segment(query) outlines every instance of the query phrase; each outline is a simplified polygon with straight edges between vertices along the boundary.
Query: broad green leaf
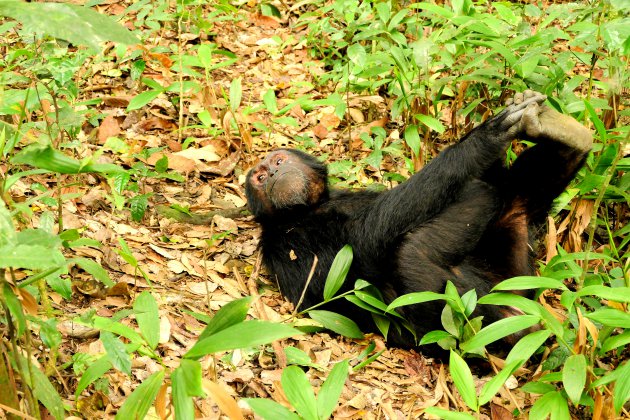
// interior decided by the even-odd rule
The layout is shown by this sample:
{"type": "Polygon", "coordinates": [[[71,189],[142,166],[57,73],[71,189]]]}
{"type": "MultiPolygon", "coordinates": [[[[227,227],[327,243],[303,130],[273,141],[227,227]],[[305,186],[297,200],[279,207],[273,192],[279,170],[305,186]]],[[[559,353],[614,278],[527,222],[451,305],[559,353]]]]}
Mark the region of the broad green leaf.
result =
{"type": "Polygon", "coordinates": [[[162,92],[161,90],[148,90],[137,95],[131,99],[127,107],[127,111],[137,110],[150,103],[154,99],[158,97],[162,92]]]}
{"type": "Polygon", "coordinates": [[[613,308],[602,308],[586,315],[586,317],[607,326],[614,327],[626,328],[630,328],[630,314],[613,308]]]}
{"type": "Polygon", "coordinates": [[[438,341],[452,337],[448,332],[440,330],[436,330],[427,333],[423,336],[419,343],[421,345],[429,344],[438,342],[438,341]]]}
{"type": "Polygon", "coordinates": [[[53,148],[49,145],[33,144],[16,153],[10,161],[14,164],[25,164],[63,174],[93,173],[91,172],[113,174],[125,172],[123,168],[113,164],[104,164],[94,163],[89,160],[81,161],[77,160],[66,155],[60,151],[53,148]]]}
{"type": "Polygon", "coordinates": [[[426,291],[427,292],[417,292],[406,294],[397,298],[388,305],[387,312],[392,312],[396,308],[409,305],[421,303],[438,300],[446,300],[446,296],[438,293],[426,291]]]}
{"type": "Polygon", "coordinates": [[[231,326],[245,321],[249,308],[253,299],[254,298],[251,296],[246,297],[229,302],[217,311],[200,335],[198,341],[210,336],[222,330],[231,326]]]}
{"type": "Polygon", "coordinates": [[[556,391],[556,387],[552,384],[540,382],[529,382],[521,387],[521,390],[530,393],[542,395],[547,393],[556,391]]]}
{"type": "Polygon", "coordinates": [[[120,371],[127,374],[131,374],[131,358],[127,352],[124,344],[113,334],[107,331],[100,331],[100,339],[106,352],[107,356],[114,367],[120,371]]]}
{"type": "Polygon", "coordinates": [[[505,383],[513,372],[519,368],[527,359],[523,359],[519,360],[516,360],[510,363],[506,364],[502,370],[482,387],[479,398],[479,406],[483,406],[491,400],[505,383]]]}
{"type": "Polygon", "coordinates": [[[581,289],[576,294],[581,297],[583,296],[592,295],[604,299],[625,303],[630,303],[630,287],[619,287],[613,288],[601,285],[594,285],[590,286],[587,286],[581,289]]]}
{"type": "Polygon", "coordinates": [[[36,366],[31,366],[29,369],[27,359],[20,355],[17,356],[20,364],[20,372],[30,373],[28,374],[21,375],[21,379],[27,383],[33,390],[34,395],[48,410],[55,419],[60,420],[65,418],[65,411],[62,399],[59,394],[46,375],[36,366]]]}
{"type": "Polygon", "coordinates": [[[21,22],[24,31],[50,35],[56,38],[63,39],[77,45],[86,45],[98,50],[103,42],[110,41],[118,42],[129,45],[137,44],[139,41],[134,34],[108,16],[99,13],[89,8],[65,3],[31,3],[12,1],[0,2],[0,15],[7,16],[21,22]]]}
{"type": "Polygon", "coordinates": [[[160,333],[160,320],[158,310],[158,306],[154,298],[149,291],[144,291],[136,297],[133,308],[140,330],[150,347],[150,348],[155,349],[158,345],[160,333]]]}
{"type": "Polygon", "coordinates": [[[613,395],[614,405],[616,413],[619,414],[622,408],[625,404],[630,398],[630,362],[626,361],[623,366],[616,368],[619,372],[619,376],[615,384],[613,395]]]}
{"type": "Polygon", "coordinates": [[[601,354],[603,354],[613,349],[626,345],[630,342],[630,330],[627,330],[622,333],[617,335],[612,336],[606,339],[602,345],[601,354]]]}
{"type": "Polygon", "coordinates": [[[519,316],[514,316],[503,319],[493,323],[479,331],[475,336],[466,342],[461,344],[462,351],[473,351],[482,348],[489,344],[514,333],[530,327],[540,322],[540,317],[533,315],[523,315],[519,316]]]}
{"type": "Polygon", "coordinates": [[[201,365],[197,361],[182,359],[179,367],[175,369],[171,375],[173,404],[175,408],[175,420],[186,420],[195,418],[195,411],[192,397],[199,397],[204,395],[201,384],[201,379],[202,372],[201,365]]]}
{"type": "Polygon", "coordinates": [[[18,297],[14,292],[9,283],[5,281],[1,284],[3,284],[3,297],[4,303],[7,307],[11,315],[14,319],[14,325],[16,329],[17,335],[20,338],[26,329],[26,320],[20,299],[18,297]]]}
{"type": "Polygon", "coordinates": [[[150,194],[144,194],[140,195],[136,195],[129,199],[129,206],[132,218],[134,221],[138,222],[142,221],[143,218],[148,207],[148,201],[150,194]]]}
{"type": "Polygon", "coordinates": [[[104,331],[108,331],[120,336],[124,337],[135,343],[142,343],[144,342],[142,338],[134,329],[108,318],[96,316],[93,319],[93,327],[99,330],[104,331]]]}
{"type": "Polygon", "coordinates": [[[22,268],[36,270],[44,270],[48,268],[57,267],[63,265],[66,261],[62,253],[57,249],[53,249],[39,245],[19,245],[13,246],[7,245],[0,248],[0,268],[22,268]]]}
{"type": "Polygon", "coordinates": [[[440,408],[434,406],[428,408],[423,412],[433,415],[441,419],[446,420],[476,420],[476,417],[468,413],[456,412],[440,408]]]}
{"type": "Polygon", "coordinates": [[[199,341],[183,356],[189,359],[194,359],[217,352],[257,346],[269,343],[273,341],[302,334],[301,332],[293,328],[283,324],[257,320],[251,320],[235,324],[221,330],[199,341]]]}
{"type": "Polygon", "coordinates": [[[88,258],[81,257],[67,261],[70,263],[74,262],[78,266],[85,271],[93,276],[97,280],[104,284],[105,286],[110,287],[114,286],[115,284],[110,278],[108,272],[99,264],[95,261],[88,258]]]}
{"type": "Polygon", "coordinates": [[[444,125],[437,119],[431,116],[422,114],[416,114],[414,117],[421,123],[425,125],[438,133],[444,133],[445,129],[444,125]]]}
{"type": "MultiPolygon", "coordinates": [[[[387,308],[387,304],[380,299],[379,297],[375,297],[372,293],[356,290],[355,295],[359,300],[372,307],[378,310],[376,313],[380,313],[385,312],[387,308]]],[[[346,296],[347,299],[351,296],[346,296]]]]}
{"type": "Polygon", "coordinates": [[[581,398],[586,381],[587,362],[583,354],[578,354],[568,357],[563,366],[562,371],[562,377],[564,388],[571,401],[577,406],[581,398]]]}
{"type": "Polygon", "coordinates": [[[280,404],[272,400],[268,399],[257,398],[255,399],[247,398],[243,400],[251,407],[254,412],[265,420],[302,420],[299,416],[280,404]]]}
{"type": "Polygon", "coordinates": [[[330,300],[337,292],[341,287],[346,279],[348,273],[353,259],[353,253],[351,245],[345,245],[336,255],[327,276],[324,288],[323,297],[324,295],[324,302],[330,300]]]}
{"type": "Polygon", "coordinates": [[[473,378],[470,369],[464,360],[455,352],[452,350],[450,351],[449,366],[450,372],[454,382],[462,398],[469,408],[475,411],[478,411],[478,402],[473,378]]]}
{"type": "Polygon", "coordinates": [[[519,309],[527,314],[534,315],[539,315],[544,310],[540,304],[525,297],[512,293],[491,293],[481,297],[478,301],[479,304],[487,304],[508,306],[512,306],[519,309]]]}
{"type": "Polygon", "coordinates": [[[556,289],[567,290],[566,286],[564,285],[562,281],[546,277],[528,276],[520,276],[500,282],[491,290],[516,290],[539,289],[539,288],[546,289],[556,289]]]}
{"type": "Polygon", "coordinates": [[[569,420],[571,419],[567,402],[560,392],[554,391],[543,395],[540,399],[539,398],[529,411],[529,419],[545,419],[551,416],[551,420],[569,420]]]}
{"type": "Polygon", "coordinates": [[[268,89],[270,90],[267,90],[263,97],[263,102],[266,108],[271,114],[276,115],[278,112],[278,108],[277,101],[274,90],[272,89],[268,89]]]}
{"type": "Polygon", "coordinates": [[[143,381],[125,400],[123,404],[118,411],[115,418],[120,420],[135,419],[141,419],[145,418],[161,387],[166,373],[162,370],[156,372],[143,381]]]}
{"type": "Polygon", "coordinates": [[[348,57],[352,63],[360,69],[364,68],[366,64],[367,54],[364,47],[359,43],[354,43],[347,48],[347,53],[348,57]]]}
{"type": "Polygon", "coordinates": [[[317,411],[319,419],[328,419],[337,405],[339,398],[348,375],[349,364],[348,360],[344,360],[334,365],[320,389],[317,398],[317,411]]]}
{"type": "Polygon", "coordinates": [[[110,370],[113,366],[108,357],[106,355],[101,357],[93,363],[89,365],[81,377],[77,386],[75,393],[75,397],[77,397],[92,383],[98,379],[102,378],[104,374],[110,370]]]}
{"type": "Polygon", "coordinates": [[[311,361],[311,358],[303,351],[297,348],[293,347],[286,347],[283,349],[285,354],[287,363],[289,365],[310,366],[321,370],[321,367],[311,361]]]}
{"type": "Polygon", "coordinates": [[[539,330],[529,334],[520,339],[512,349],[505,360],[505,363],[508,364],[515,360],[522,360],[520,359],[528,360],[541,345],[548,339],[551,334],[550,330],[539,330]]]}
{"type": "Polygon", "coordinates": [[[411,124],[413,125],[408,125],[405,129],[404,133],[404,137],[405,141],[412,151],[415,157],[420,155],[421,140],[418,131],[418,126],[411,124]]]}
{"type": "Polygon", "coordinates": [[[317,403],[310,383],[306,375],[302,369],[296,366],[289,366],[284,369],[281,379],[282,388],[289,402],[305,420],[317,420],[317,403]]]}
{"type": "Polygon", "coordinates": [[[11,215],[7,208],[4,206],[4,202],[0,200],[0,249],[8,245],[14,245],[17,239],[17,232],[15,229],[11,215]]]}
{"type": "Polygon", "coordinates": [[[230,85],[229,98],[230,102],[229,105],[232,112],[236,112],[241,103],[242,95],[241,77],[232,80],[230,85]]]}
{"type": "Polygon", "coordinates": [[[349,338],[363,338],[363,334],[355,322],[349,318],[333,312],[321,310],[312,310],[308,312],[310,317],[321,324],[326,328],[334,332],[349,338]]]}

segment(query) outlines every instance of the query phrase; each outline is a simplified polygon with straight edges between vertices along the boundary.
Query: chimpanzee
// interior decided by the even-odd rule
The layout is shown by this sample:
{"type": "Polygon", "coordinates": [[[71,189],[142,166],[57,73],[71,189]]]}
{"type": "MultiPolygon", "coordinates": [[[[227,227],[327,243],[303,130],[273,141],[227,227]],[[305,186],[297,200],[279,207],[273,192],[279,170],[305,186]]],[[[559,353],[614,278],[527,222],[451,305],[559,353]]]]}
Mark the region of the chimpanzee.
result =
{"type": "MultiPolygon", "coordinates": [[[[328,189],[326,166],[311,156],[298,150],[282,149],[273,151],[247,174],[246,189],[249,207],[262,227],[261,245],[264,265],[275,275],[282,293],[295,305],[299,302],[316,255],[318,264],[299,309],[304,309],[322,301],[325,279],[337,252],[346,244],[352,245],[354,258],[346,284],[351,288],[355,279],[364,279],[378,287],[388,302],[406,293],[422,291],[443,292],[447,280],[453,281],[461,293],[474,288],[479,296],[487,294],[497,282],[515,276],[533,274],[532,229],[543,223],[553,200],[563,191],[583,164],[592,145],[592,133],[571,117],[563,115],[543,103],[547,96],[531,91],[527,91],[514,97],[503,111],[469,132],[459,143],[444,150],[420,171],[393,189],[382,192],[328,189]],[[516,137],[536,143],[521,154],[509,168],[504,165],[507,148],[516,137]]],[[[425,332],[441,328],[440,316],[444,303],[437,301],[405,307],[401,310],[420,338],[425,332]]],[[[506,314],[494,305],[480,305],[477,312],[485,317],[485,322],[498,320],[506,314]]],[[[344,300],[332,309],[353,318],[358,308],[344,300]]],[[[395,345],[414,346],[413,341],[395,339],[395,345]]]]}

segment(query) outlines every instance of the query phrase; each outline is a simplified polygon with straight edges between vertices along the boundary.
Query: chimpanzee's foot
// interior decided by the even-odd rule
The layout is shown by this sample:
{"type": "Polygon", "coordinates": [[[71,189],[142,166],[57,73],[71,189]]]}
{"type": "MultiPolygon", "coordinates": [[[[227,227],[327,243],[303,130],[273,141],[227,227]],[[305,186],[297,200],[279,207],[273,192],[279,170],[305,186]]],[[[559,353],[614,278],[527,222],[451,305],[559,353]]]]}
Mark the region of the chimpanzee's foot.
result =
{"type": "Polygon", "coordinates": [[[510,141],[517,137],[524,131],[523,120],[525,114],[532,109],[538,109],[540,105],[546,100],[546,96],[537,92],[527,90],[524,92],[515,94],[514,98],[510,98],[506,103],[507,107],[493,119],[494,125],[498,125],[495,129],[496,132],[502,133],[505,138],[510,141]]]}
{"type": "Polygon", "coordinates": [[[521,105],[528,103],[526,108],[520,117],[519,124],[509,130],[512,132],[517,126],[517,129],[514,134],[518,137],[536,142],[544,139],[561,143],[575,150],[586,152],[590,151],[592,144],[592,136],[591,131],[571,117],[560,113],[541,102],[530,103],[531,98],[535,98],[543,95],[527,89],[524,93],[515,93],[515,97],[510,99],[505,103],[509,106],[521,105]]]}
{"type": "Polygon", "coordinates": [[[590,130],[571,117],[560,113],[548,106],[543,104],[537,108],[531,107],[527,108],[522,118],[523,131],[526,139],[530,139],[536,141],[543,139],[561,143],[575,150],[583,152],[591,151],[593,138],[590,130]]]}

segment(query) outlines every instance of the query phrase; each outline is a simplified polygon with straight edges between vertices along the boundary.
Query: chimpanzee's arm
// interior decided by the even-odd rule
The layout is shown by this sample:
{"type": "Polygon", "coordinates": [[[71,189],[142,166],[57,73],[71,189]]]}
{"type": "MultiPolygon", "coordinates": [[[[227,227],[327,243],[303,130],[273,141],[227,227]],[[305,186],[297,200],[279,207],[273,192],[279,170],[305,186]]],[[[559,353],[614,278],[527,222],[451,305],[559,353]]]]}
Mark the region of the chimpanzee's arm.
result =
{"type": "Polygon", "coordinates": [[[355,228],[365,248],[385,248],[403,234],[436,216],[457,199],[468,182],[479,177],[499,159],[501,159],[508,145],[522,130],[522,116],[529,105],[542,103],[547,97],[536,93],[529,93],[530,97],[520,103],[508,106],[505,110],[473,130],[459,143],[443,151],[424,168],[405,182],[393,189],[381,194],[370,208],[357,215],[355,228]]]}

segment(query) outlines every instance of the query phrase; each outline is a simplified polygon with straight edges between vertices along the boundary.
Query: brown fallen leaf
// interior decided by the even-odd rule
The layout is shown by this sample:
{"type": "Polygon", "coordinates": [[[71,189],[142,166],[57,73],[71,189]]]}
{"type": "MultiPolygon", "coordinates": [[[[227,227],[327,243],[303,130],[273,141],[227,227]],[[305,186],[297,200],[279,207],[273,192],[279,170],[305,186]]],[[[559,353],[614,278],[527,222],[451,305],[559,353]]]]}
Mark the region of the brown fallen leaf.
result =
{"type": "Polygon", "coordinates": [[[117,119],[113,115],[109,115],[103,119],[99,127],[97,138],[100,145],[104,144],[108,138],[117,136],[120,132],[120,125],[117,119]]]}

